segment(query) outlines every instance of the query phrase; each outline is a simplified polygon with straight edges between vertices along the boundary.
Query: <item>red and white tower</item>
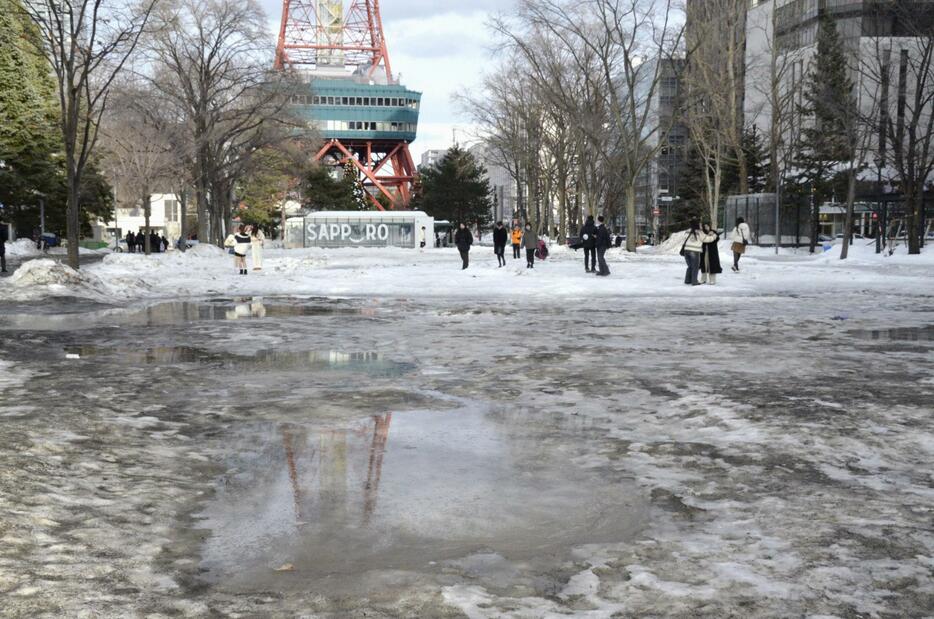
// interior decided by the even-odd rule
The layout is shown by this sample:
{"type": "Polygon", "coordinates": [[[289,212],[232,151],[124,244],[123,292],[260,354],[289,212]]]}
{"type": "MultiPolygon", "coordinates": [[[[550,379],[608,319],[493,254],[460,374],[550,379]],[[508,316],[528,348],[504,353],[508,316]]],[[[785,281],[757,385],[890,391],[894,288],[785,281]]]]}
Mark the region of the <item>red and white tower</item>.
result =
{"type": "Polygon", "coordinates": [[[309,93],[298,96],[294,102],[298,112],[316,126],[326,141],[315,159],[336,165],[353,164],[360,173],[360,181],[374,206],[383,209],[381,202],[404,208],[409,204],[417,173],[408,146],[415,139],[421,95],[402,87],[393,76],[380,14],[379,0],[349,0],[349,8],[344,12],[344,0],[284,0],[275,65],[278,70],[292,70],[309,76],[309,93]]]}

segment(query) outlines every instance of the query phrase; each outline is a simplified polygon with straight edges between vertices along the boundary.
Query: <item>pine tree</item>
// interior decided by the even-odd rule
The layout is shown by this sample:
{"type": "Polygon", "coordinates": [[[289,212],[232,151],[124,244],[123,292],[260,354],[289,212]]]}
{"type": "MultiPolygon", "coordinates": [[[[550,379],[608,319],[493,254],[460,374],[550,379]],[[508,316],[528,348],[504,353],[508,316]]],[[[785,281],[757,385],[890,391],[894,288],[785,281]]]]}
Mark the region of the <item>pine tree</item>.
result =
{"type": "Polygon", "coordinates": [[[321,165],[315,165],[305,176],[302,182],[304,200],[303,207],[315,211],[347,211],[360,210],[360,199],[357,191],[359,186],[355,178],[350,179],[346,171],[342,170],[339,178],[335,178],[332,167],[321,165]]]}
{"type": "Polygon", "coordinates": [[[765,191],[768,183],[770,163],[768,159],[768,154],[762,134],[756,130],[756,126],[751,126],[744,131],[743,138],[743,147],[747,163],[747,182],[750,193],[760,193],[765,191]]]}
{"type": "Polygon", "coordinates": [[[796,181],[808,183],[812,189],[811,240],[811,252],[815,248],[819,231],[820,206],[830,194],[835,166],[851,158],[848,136],[848,126],[852,111],[854,85],[848,74],[848,55],[833,19],[825,15],[820,21],[817,42],[817,52],[803,90],[803,102],[798,111],[804,126],[798,146],[797,167],[799,171],[796,181]]]}
{"type": "Polygon", "coordinates": [[[436,165],[421,170],[421,186],[413,207],[424,211],[435,218],[474,225],[481,231],[490,226],[492,208],[491,189],[484,169],[469,152],[454,145],[436,165]]]}

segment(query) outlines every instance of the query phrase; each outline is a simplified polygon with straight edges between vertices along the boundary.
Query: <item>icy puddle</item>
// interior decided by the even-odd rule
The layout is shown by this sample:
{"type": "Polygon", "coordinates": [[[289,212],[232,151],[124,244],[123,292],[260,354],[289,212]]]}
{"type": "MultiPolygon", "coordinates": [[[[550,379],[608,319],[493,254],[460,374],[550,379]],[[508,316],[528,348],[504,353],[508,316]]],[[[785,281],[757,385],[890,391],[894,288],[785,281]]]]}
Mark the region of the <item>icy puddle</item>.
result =
{"type": "Polygon", "coordinates": [[[542,450],[541,441],[555,429],[527,424],[508,415],[469,405],[446,411],[413,411],[383,414],[344,423],[301,426],[256,427],[250,423],[229,439],[232,453],[199,525],[212,532],[204,547],[203,562],[209,579],[226,587],[253,589],[308,587],[312,581],[346,591],[358,587],[347,579],[390,570],[414,573],[477,553],[493,553],[513,561],[547,563],[579,544],[622,542],[644,525],[646,506],[633,485],[568,461],[567,450],[542,450]],[[284,565],[295,574],[285,578],[274,570],[284,565]]]}
{"type": "Polygon", "coordinates": [[[131,346],[117,347],[103,347],[91,345],[74,345],[64,347],[65,358],[76,361],[91,360],[151,365],[180,364],[212,365],[231,369],[252,371],[304,369],[315,370],[337,370],[374,375],[399,376],[415,370],[416,364],[394,361],[377,352],[354,352],[327,350],[323,351],[293,351],[259,350],[251,355],[185,346],[158,347],[135,350],[131,346]]]}
{"type": "Polygon", "coordinates": [[[525,619],[541,617],[915,617],[934,609],[934,379],[934,339],[920,299],[837,294],[797,298],[603,300],[592,307],[432,300],[219,297],[115,307],[55,300],[40,309],[0,303],[0,616],[20,619],[75,617],[255,617],[525,619]]]}

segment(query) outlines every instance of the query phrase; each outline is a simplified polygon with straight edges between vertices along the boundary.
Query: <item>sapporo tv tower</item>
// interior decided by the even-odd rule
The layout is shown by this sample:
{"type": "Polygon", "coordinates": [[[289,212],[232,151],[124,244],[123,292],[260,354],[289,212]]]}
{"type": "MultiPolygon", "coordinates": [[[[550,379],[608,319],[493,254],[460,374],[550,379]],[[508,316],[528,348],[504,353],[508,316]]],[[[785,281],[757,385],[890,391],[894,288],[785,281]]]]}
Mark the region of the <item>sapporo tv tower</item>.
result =
{"type": "Polygon", "coordinates": [[[343,0],[284,0],[275,65],[278,70],[291,69],[308,77],[309,91],[292,99],[301,114],[314,124],[327,141],[316,156],[316,160],[336,165],[353,164],[360,173],[360,180],[374,207],[384,210],[377,197],[381,195],[396,208],[406,208],[411,200],[416,171],[408,146],[416,137],[421,94],[402,87],[393,76],[380,14],[379,0],[349,0],[350,5],[345,14],[343,0]]]}

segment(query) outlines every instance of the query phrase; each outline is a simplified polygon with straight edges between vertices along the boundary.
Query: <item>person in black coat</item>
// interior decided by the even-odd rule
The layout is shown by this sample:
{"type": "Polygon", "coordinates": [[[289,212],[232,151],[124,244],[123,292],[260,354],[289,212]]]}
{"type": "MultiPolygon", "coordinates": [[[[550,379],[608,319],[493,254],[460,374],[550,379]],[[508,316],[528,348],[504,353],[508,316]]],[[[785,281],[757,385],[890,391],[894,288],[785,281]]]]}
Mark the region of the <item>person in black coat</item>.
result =
{"type": "Polygon", "coordinates": [[[454,236],[454,242],[461,256],[463,263],[462,270],[467,269],[469,265],[469,254],[470,248],[473,242],[473,237],[470,231],[464,223],[460,223],[457,231],[454,236]]]}
{"type": "Polygon", "coordinates": [[[716,282],[716,275],[722,273],[719,255],[718,242],[720,237],[719,233],[708,224],[704,222],[702,229],[704,236],[703,248],[701,258],[700,267],[702,275],[699,283],[708,283],[713,286],[716,282]]]}
{"type": "Polygon", "coordinates": [[[596,250],[599,266],[599,270],[595,274],[599,276],[607,276],[611,274],[605,259],[605,252],[611,247],[612,243],[609,231],[604,223],[605,219],[602,215],[598,217],[599,225],[596,230],[596,250]]]}
{"type": "Polygon", "coordinates": [[[587,217],[586,221],[581,230],[580,238],[582,246],[584,250],[585,266],[586,273],[596,272],[596,262],[597,228],[594,222],[593,215],[587,217]]]}
{"type": "Polygon", "coordinates": [[[498,221],[495,226],[493,233],[494,251],[497,257],[499,267],[502,267],[506,265],[505,250],[508,238],[508,232],[505,228],[502,221],[498,221]]]}
{"type": "Polygon", "coordinates": [[[127,232],[125,239],[127,246],[127,251],[130,253],[135,253],[136,249],[136,235],[131,231],[127,232]]]}

